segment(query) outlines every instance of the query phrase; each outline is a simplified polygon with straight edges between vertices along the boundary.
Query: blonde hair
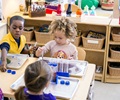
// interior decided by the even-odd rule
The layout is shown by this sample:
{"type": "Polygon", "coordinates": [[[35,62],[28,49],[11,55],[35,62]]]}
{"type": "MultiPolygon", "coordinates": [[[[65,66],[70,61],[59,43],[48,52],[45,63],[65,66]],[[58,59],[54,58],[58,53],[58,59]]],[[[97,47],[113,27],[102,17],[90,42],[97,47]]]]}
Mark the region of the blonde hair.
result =
{"type": "Polygon", "coordinates": [[[76,31],[77,27],[76,23],[73,22],[69,19],[65,17],[60,18],[62,19],[57,19],[51,22],[50,26],[49,27],[49,31],[50,33],[54,33],[54,31],[59,30],[64,32],[66,37],[68,38],[75,37],[77,34],[77,29],[76,31]]]}
{"type": "MultiPolygon", "coordinates": [[[[24,77],[25,83],[26,88],[27,86],[28,91],[35,92],[33,93],[38,93],[45,88],[45,87],[50,80],[51,80],[52,76],[52,70],[45,61],[37,61],[29,65],[28,66],[25,71],[24,77]]],[[[27,96],[25,95],[24,90],[25,87],[21,87],[15,92],[15,96],[16,100],[28,100],[27,96]]]]}

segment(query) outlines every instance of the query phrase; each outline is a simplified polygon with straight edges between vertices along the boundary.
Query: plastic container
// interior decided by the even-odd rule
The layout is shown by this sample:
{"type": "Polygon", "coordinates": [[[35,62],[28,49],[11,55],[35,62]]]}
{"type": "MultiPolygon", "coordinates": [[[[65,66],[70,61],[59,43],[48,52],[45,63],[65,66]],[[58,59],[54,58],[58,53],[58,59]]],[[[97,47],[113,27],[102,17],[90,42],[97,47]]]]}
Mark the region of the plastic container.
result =
{"type": "Polygon", "coordinates": [[[49,63],[48,63],[51,68],[52,68],[53,72],[52,82],[56,82],[56,73],[58,70],[58,64],[56,63],[57,61],[53,59],[50,59],[49,63]]]}

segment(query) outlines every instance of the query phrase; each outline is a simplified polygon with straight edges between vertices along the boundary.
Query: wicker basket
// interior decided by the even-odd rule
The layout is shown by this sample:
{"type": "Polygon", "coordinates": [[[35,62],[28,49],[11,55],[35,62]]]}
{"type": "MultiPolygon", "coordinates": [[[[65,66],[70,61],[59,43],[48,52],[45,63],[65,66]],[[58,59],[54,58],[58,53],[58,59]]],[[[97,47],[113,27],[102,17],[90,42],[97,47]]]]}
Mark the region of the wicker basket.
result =
{"type": "Polygon", "coordinates": [[[77,36],[74,41],[75,42],[71,42],[76,46],[79,46],[81,41],[81,37],[79,36],[77,36]]]}
{"type": "Polygon", "coordinates": [[[45,8],[44,10],[34,11],[30,11],[29,14],[30,17],[37,17],[46,16],[46,13],[45,8]]]}
{"type": "Polygon", "coordinates": [[[32,31],[23,31],[23,33],[22,33],[26,38],[26,42],[30,42],[33,38],[34,36],[34,32],[32,31]]]}
{"type": "Polygon", "coordinates": [[[120,51],[116,51],[110,48],[111,56],[111,58],[116,59],[120,59],[120,51]]]}
{"type": "Polygon", "coordinates": [[[83,33],[82,37],[83,47],[93,49],[102,49],[104,42],[105,38],[99,39],[93,38],[89,38],[85,37],[88,35],[85,33],[83,33]]]}
{"type": "Polygon", "coordinates": [[[113,28],[112,33],[111,31],[113,41],[118,42],[120,42],[120,35],[119,31],[120,33],[120,28],[113,28]]]}
{"type": "Polygon", "coordinates": [[[109,72],[110,75],[113,76],[120,76],[120,68],[115,68],[110,66],[110,64],[108,64],[109,72]]]}
{"type": "Polygon", "coordinates": [[[34,31],[35,33],[36,42],[43,44],[47,43],[48,42],[53,39],[53,35],[46,32],[40,32],[34,31]]]}

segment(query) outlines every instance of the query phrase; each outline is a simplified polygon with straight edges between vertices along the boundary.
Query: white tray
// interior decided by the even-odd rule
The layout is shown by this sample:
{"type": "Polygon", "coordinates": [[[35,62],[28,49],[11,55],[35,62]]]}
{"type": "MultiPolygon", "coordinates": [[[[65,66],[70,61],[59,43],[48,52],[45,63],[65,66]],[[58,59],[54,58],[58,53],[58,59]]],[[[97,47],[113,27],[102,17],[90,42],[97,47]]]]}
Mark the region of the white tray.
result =
{"type": "Polygon", "coordinates": [[[7,68],[16,69],[18,69],[22,67],[22,66],[28,58],[30,56],[26,54],[7,54],[7,58],[11,61],[8,65],[7,63],[7,68]]]}
{"type": "MultiPolygon", "coordinates": [[[[47,93],[51,93],[58,98],[62,98],[70,100],[68,99],[72,99],[72,97],[73,97],[80,82],[79,79],[75,78],[65,77],[60,77],[59,75],[58,80],[58,84],[56,84],[52,82],[50,84],[47,88],[44,89],[44,92],[47,93]],[[69,81],[70,83],[70,85],[60,84],[61,79],[62,80],[64,80],[64,82],[69,81]]],[[[18,88],[18,87],[26,85],[24,83],[24,75],[23,75],[15,81],[11,86],[10,88],[13,90],[17,90],[18,88]]]]}
{"type": "MultiPolygon", "coordinates": [[[[60,63],[64,63],[64,67],[63,65],[64,69],[67,63],[68,64],[69,63],[68,71],[70,75],[71,76],[80,77],[84,76],[87,69],[88,62],[86,61],[78,60],[74,60],[60,59],[54,58],[44,57],[43,60],[47,62],[47,63],[52,61],[55,62],[60,63]],[[66,64],[65,65],[65,63],[66,63],[66,64]]],[[[42,57],[41,57],[37,60],[42,60],[42,57]]]]}

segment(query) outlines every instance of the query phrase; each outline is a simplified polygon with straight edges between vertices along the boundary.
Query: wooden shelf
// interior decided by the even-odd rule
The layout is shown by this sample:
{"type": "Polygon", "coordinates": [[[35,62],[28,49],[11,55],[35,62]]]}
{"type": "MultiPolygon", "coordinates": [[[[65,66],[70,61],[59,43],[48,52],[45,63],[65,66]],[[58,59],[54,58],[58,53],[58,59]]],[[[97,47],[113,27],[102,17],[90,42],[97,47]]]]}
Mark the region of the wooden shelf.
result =
{"type": "MultiPolygon", "coordinates": [[[[33,40],[29,42],[26,42],[26,44],[35,44],[35,42],[37,41],[33,40]]],[[[45,44],[37,43],[37,45],[42,46],[45,44]]]]}
{"type": "Polygon", "coordinates": [[[99,80],[102,81],[102,73],[98,74],[99,73],[95,73],[95,80],[99,80]]]}
{"type": "Polygon", "coordinates": [[[111,62],[120,62],[120,59],[113,59],[109,57],[108,56],[108,61],[111,62]]]}
{"type": "Polygon", "coordinates": [[[109,33],[108,38],[108,45],[106,50],[107,50],[106,60],[106,64],[105,77],[105,82],[114,83],[120,83],[120,76],[112,76],[108,74],[108,69],[109,71],[108,67],[108,63],[111,62],[120,62],[120,59],[114,59],[109,57],[110,48],[109,50],[111,44],[112,45],[120,45],[120,42],[116,42],[112,40],[111,39],[111,35],[112,37],[111,33],[111,29],[116,28],[120,28],[119,21],[119,19],[112,19],[109,26],[109,31],[108,35],[109,33]]]}
{"type": "Polygon", "coordinates": [[[109,44],[114,45],[120,45],[120,42],[116,42],[111,40],[109,43],[109,44]]]}
{"type": "Polygon", "coordinates": [[[103,52],[104,54],[105,50],[106,49],[91,49],[82,47],[84,50],[89,51],[99,52],[103,52]]]}
{"type": "Polygon", "coordinates": [[[105,82],[114,83],[120,83],[120,76],[110,76],[108,73],[106,76],[105,82]]]}

